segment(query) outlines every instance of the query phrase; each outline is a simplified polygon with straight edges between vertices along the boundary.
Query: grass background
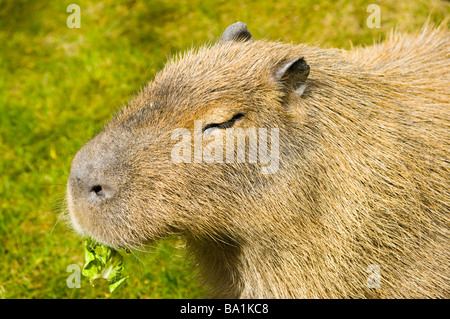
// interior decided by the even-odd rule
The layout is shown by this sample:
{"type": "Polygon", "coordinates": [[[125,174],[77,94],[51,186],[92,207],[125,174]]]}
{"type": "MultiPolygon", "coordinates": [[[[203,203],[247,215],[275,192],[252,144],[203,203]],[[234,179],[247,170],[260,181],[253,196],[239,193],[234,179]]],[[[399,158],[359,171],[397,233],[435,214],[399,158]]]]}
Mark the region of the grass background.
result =
{"type": "Polygon", "coordinates": [[[432,22],[440,23],[450,12],[448,2],[416,0],[356,1],[299,0],[267,1],[186,0],[177,2],[166,0],[138,1],[53,1],[0,0],[0,298],[196,298],[205,296],[186,260],[181,238],[171,238],[160,242],[146,253],[138,252],[125,256],[126,274],[131,277],[126,284],[111,295],[102,287],[92,287],[83,278],[80,289],[69,289],[66,284],[69,264],[84,265],[84,251],[82,240],[57,218],[61,212],[71,160],[79,148],[101,128],[115,110],[123,105],[162,68],[168,57],[179,51],[216,39],[228,25],[239,20],[245,22],[255,38],[280,39],[287,42],[314,42],[326,47],[349,48],[353,45],[367,45],[379,40],[393,27],[405,32],[420,29],[429,15],[432,22]],[[366,26],[367,6],[373,2],[381,7],[381,29],[371,29],[366,26]],[[71,29],[66,26],[67,5],[77,3],[81,9],[81,29],[71,29]]]}

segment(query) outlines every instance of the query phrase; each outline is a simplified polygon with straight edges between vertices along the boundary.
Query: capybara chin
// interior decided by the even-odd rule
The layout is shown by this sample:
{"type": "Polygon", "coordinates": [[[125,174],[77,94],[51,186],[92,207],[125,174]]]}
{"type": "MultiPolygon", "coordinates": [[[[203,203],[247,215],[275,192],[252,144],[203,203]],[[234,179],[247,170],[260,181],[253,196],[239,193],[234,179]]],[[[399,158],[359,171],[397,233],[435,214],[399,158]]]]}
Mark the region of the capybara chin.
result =
{"type": "Polygon", "coordinates": [[[213,297],[270,298],[393,298],[450,297],[450,247],[449,234],[450,188],[450,35],[444,24],[439,27],[425,26],[421,32],[413,35],[392,34],[384,43],[349,51],[253,39],[245,24],[239,22],[230,26],[216,43],[191,50],[169,61],[155,79],[78,152],[73,161],[67,189],[67,202],[72,225],[80,234],[114,247],[135,248],[168,235],[183,236],[213,297]]]}

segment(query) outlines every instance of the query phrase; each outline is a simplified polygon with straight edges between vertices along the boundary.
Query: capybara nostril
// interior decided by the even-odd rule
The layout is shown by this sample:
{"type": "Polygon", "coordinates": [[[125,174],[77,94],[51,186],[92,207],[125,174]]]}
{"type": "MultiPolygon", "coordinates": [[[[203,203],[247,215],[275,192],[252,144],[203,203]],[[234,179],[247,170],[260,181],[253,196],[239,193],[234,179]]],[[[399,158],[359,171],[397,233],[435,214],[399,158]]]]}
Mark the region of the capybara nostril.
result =
{"type": "Polygon", "coordinates": [[[96,185],[92,187],[91,186],[91,190],[89,190],[97,196],[97,197],[101,197],[101,198],[106,196],[106,195],[101,185],[96,185]]]}
{"type": "MultiPolygon", "coordinates": [[[[117,173],[117,157],[114,153],[110,152],[111,143],[103,143],[101,152],[95,151],[90,147],[86,147],[74,157],[68,182],[72,198],[76,199],[77,204],[81,206],[86,205],[90,205],[90,207],[96,207],[101,201],[112,198],[121,185],[119,181],[124,175],[117,173]]],[[[96,143],[96,147],[100,146],[96,143]]],[[[86,209],[80,207],[80,209],[86,209]]]]}

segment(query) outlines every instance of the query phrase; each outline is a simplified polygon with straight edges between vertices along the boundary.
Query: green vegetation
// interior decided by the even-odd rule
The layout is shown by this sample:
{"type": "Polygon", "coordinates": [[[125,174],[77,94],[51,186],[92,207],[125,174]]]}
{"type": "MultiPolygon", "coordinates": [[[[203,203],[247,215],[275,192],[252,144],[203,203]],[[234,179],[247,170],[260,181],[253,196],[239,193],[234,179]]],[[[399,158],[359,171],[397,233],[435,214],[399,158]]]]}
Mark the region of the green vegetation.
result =
{"type": "Polygon", "coordinates": [[[69,289],[66,284],[68,265],[84,265],[84,242],[59,217],[64,208],[65,184],[69,174],[71,160],[78,149],[102,127],[103,123],[145,85],[164,64],[169,56],[196,45],[215,40],[228,25],[239,20],[246,23],[255,38],[280,39],[287,42],[314,42],[323,46],[349,48],[353,45],[366,45],[383,38],[387,31],[396,26],[402,31],[419,30],[429,15],[432,22],[440,23],[449,13],[449,2],[429,1],[379,1],[381,9],[381,28],[369,29],[366,24],[368,5],[375,1],[343,1],[319,0],[277,1],[259,0],[255,1],[195,0],[177,2],[166,0],[140,1],[53,1],[0,0],[0,269],[0,298],[193,298],[206,296],[198,284],[186,258],[182,239],[172,238],[159,242],[146,253],[134,251],[124,257],[126,283],[112,294],[103,287],[92,288],[86,278],[82,277],[81,288],[69,289]],[[72,2],[81,7],[81,29],[71,29],[66,26],[67,7],[72,2]]]}
{"type": "Polygon", "coordinates": [[[124,277],[122,276],[123,268],[123,257],[119,252],[112,248],[98,243],[89,238],[84,239],[85,247],[85,263],[82,274],[88,278],[93,286],[99,280],[106,280],[111,293],[119,287],[128,279],[128,276],[124,277]]]}

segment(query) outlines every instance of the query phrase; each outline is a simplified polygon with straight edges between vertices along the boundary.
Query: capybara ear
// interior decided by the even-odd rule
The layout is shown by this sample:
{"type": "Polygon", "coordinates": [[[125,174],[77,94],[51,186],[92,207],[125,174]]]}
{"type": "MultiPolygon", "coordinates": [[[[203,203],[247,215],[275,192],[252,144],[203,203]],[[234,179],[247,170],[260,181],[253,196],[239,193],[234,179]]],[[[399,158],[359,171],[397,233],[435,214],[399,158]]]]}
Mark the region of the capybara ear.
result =
{"type": "Polygon", "coordinates": [[[232,41],[252,41],[252,36],[248,30],[246,24],[245,24],[241,22],[237,22],[227,27],[227,28],[224,32],[221,38],[221,42],[232,41]]]}
{"type": "Polygon", "coordinates": [[[303,57],[298,57],[288,61],[279,66],[275,72],[274,76],[275,80],[281,82],[283,86],[288,89],[294,89],[299,95],[303,94],[306,88],[306,80],[308,76],[310,71],[310,67],[306,62],[303,57]]]}

